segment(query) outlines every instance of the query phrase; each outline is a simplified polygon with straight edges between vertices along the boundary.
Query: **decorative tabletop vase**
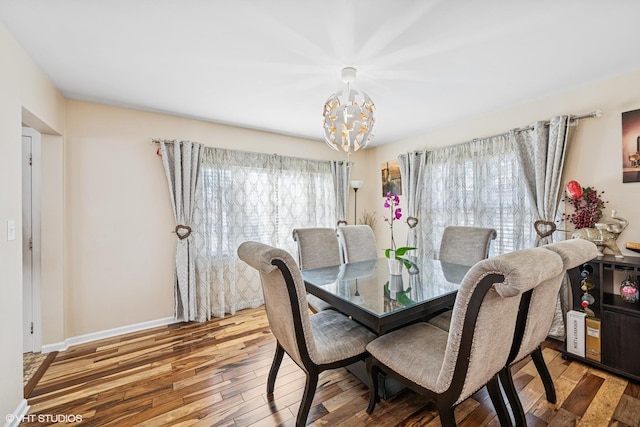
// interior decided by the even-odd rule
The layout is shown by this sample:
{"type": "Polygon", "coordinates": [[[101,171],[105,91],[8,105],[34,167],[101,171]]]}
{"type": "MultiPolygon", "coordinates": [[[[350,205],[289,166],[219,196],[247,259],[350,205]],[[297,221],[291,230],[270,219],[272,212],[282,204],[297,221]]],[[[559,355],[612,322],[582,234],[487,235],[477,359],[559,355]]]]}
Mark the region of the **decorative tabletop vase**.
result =
{"type": "Polygon", "coordinates": [[[403,262],[400,260],[396,259],[396,256],[395,251],[390,251],[389,254],[388,264],[389,266],[389,271],[390,275],[402,275],[403,262]]]}
{"type": "Polygon", "coordinates": [[[638,280],[629,276],[629,273],[627,273],[627,279],[623,280],[620,286],[620,295],[623,301],[630,303],[636,303],[640,298],[640,293],[638,280]]]}
{"type": "Polygon", "coordinates": [[[398,293],[404,291],[403,280],[402,275],[391,275],[389,279],[389,296],[392,300],[396,300],[398,293]]]}

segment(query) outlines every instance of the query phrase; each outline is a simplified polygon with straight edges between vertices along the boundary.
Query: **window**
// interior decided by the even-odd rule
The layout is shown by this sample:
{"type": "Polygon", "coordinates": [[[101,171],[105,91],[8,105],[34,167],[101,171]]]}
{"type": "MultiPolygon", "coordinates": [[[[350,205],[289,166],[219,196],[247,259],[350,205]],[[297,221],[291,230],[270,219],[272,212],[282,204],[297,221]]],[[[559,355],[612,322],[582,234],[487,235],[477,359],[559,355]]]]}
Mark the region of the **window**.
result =
{"type": "Polygon", "coordinates": [[[236,256],[236,250],[240,243],[249,240],[257,241],[288,250],[295,258],[296,246],[291,234],[294,228],[309,227],[334,227],[337,207],[330,162],[283,157],[263,154],[206,148],[202,166],[202,187],[203,205],[202,212],[210,240],[207,253],[212,257],[236,256]]]}
{"type": "Polygon", "coordinates": [[[515,151],[507,136],[498,136],[429,152],[424,178],[421,197],[420,217],[422,221],[418,234],[418,246],[428,257],[438,251],[441,237],[445,227],[449,225],[464,225],[496,228],[498,236],[491,246],[491,256],[533,246],[535,241],[535,233],[532,226],[534,219],[524,180],[515,151]]]}

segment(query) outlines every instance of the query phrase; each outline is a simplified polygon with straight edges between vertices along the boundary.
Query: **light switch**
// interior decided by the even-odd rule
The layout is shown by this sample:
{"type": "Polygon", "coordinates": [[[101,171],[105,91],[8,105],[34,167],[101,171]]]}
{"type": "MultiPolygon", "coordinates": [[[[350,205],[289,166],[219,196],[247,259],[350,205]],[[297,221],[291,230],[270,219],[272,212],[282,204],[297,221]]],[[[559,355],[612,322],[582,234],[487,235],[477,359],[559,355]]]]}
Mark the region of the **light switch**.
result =
{"type": "Polygon", "coordinates": [[[7,223],[7,241],[14,241],[16,238],[16,225],[14,220],[8,220],[7,223]]]}

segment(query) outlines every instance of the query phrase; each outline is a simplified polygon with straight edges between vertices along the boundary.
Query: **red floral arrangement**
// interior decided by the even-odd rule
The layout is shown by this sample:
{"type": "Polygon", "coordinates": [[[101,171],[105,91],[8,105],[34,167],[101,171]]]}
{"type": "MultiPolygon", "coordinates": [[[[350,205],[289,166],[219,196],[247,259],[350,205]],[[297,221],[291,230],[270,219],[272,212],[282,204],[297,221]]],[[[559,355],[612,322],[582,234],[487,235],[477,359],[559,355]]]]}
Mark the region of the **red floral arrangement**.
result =
{"type": "Polygon", "coordinates": [[[573,208],[573,212],[569,214],[565,214],[564,219],[568,221],[574,225],[575,229],[590,228],[594,227],[597,222],[602,218],[605,205],[609,201],[605,201],[601,198],[604,191],[598,192],[595,187],[583,187],[576,181],[570,181],[567,185],[567,196],[565,199],[573,208]]]}

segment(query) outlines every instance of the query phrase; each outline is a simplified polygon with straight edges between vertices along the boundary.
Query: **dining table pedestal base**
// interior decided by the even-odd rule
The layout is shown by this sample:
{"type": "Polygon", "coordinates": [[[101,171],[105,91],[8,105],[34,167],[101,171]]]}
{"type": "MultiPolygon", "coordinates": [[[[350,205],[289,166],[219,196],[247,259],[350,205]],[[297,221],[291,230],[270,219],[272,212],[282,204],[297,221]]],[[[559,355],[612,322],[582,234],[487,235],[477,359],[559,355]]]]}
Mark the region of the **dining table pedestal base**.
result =
{"type": "MultiPolygon", "coordinates": [[[[391,377],[380,373],[378,379],[379,382],[378,393],[382,399],[387,400],[406,388],[403,384],[391,377]]],[[[369,388],[369,382],[366,369],[366,363],[363,361],[359,361],[345,367],[345,368],[369,388]]]]}

